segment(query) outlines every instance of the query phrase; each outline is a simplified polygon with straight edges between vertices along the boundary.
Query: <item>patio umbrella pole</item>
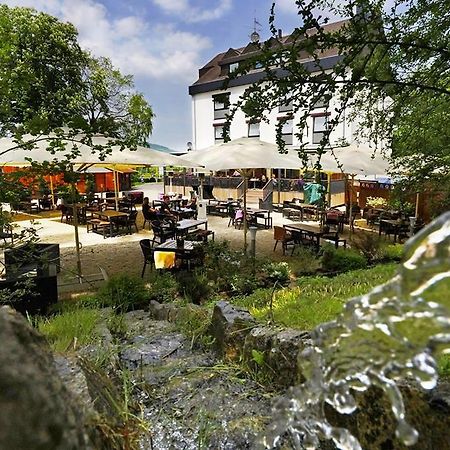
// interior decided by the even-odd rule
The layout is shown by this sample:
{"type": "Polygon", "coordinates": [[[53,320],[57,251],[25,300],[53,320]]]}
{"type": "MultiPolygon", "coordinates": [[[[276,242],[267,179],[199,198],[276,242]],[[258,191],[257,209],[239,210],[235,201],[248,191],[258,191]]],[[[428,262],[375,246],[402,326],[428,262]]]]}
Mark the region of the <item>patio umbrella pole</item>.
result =
{"type": "Polygon", "coordinates": [[[349,215],[350,235],[353,233],[353,222],[352,218],[353,208],[353,198],[354,184],[355,174],[351,174],[350,193],[349,197],[350,197],[349,215]]]}
{"type": "Polygon", "coordinates": [[[113,170],[113,182],[114,186],[115,202],[116,211],[118,211],[119,210],[118,205],[118,181],[116,177],[117,176],[117,172],[114,167],[113,170]]]}
{"type": "Polygon", "coordinates": [[[244,234],[244,251],[246,254],[247,250],[247,228],[248,230],[247,223],[247,213],[246,209],[247,205],[247,201],[246,194],[247,196],[248,176],[248,172],[246,171],[242,171],[243,179],[244,177],[243,196],[243,212],[244,234]]]}
{"type": "Polygon", "coordinates": [[[71,184],[72,195],[73,213],[73,221],[75,237],[76,250],[77,270],[77,275],[81,284],[82,278],[82,269],[81,265],[80,246],[78,227],[78,216],[75,181],[72,181],[71,184]]]}
{"type": "Polygon", "coordinates": [[[281,169],[278,169],[278,201],[278,205],[282,204],[281,203],[281,169]]]}
{"type": "Polygon", "coordinates": [[[50,184],[51,198],[52,206],[53,210],[55,207],[55,202],[54,191],[53,178],[51,174],[49,178],[50,184]]]}

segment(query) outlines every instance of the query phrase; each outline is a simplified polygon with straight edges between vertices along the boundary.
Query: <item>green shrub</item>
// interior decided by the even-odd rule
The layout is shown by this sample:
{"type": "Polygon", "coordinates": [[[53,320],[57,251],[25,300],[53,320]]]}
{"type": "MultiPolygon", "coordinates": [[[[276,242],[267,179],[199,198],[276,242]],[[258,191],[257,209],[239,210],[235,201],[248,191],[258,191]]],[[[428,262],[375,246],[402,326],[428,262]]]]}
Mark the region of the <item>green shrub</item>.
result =
{"type": "Polygon", "coordinates": [[[214,282],[216,292],[231,292],[235,291],[233,285],[240,284],[236,277],[245,272],[251,274],[252,269],[251,261],[241,252],[231,250],[227,241],[217,243],[210,241],[205,248],[205,256],[204,269],[209,280],[214,282]]]}
{"type": "Polygon", "coordinates": [[[148,287],[148,295],[151,300],[155,300],[161,303],[170,302],[177,298],[178,293],[179,289],[178,282],[172,274],[168,272],[153,272],[151,275],[148,287]]]}
{"type": "Polygon", "coordinates": [[[59,352],[64,352],[70,349],[74,350],[78,347],[83,346],[95,341],[98,337],[95,332],[95,328],[101,317],[99,311],[94,309],[77,309],[47,318],[37,318],[34,325],[47,339],[53,350],[59,352]]]}
{"type": "Polygon", "coordinates": [[[110,279],[99,291],[97,295],[100,305],[105,306],[110,306],[121,311],[127,311],[141,307],[147,303],[149,299],[149,294],[144,282],[141,278],[125,274],[121,274],[111,277],[110,279]]]}
{"type": "Polygon", "coordinates": [[[351,270],[361,269],[367,267],[367,258],[357,251],[356,250],[340,248],[336,249],[333,245],[328,245],[324,247],[321,261],[322,269],[327,272],[343,272],[351,270]]]}
{"type": "Polygon", "coordinates": [[[321,265],[321,261],[315,252],[308,248],[303,246],[299,246],[296,250],[292,258],[290,258],[289,263],[290,269],[293,275],[297,277],[316,273],[320,269],[321,265]]]}
{"type": "Polygon", "coordinates": [[[248,295],[254,292],[257,288],[261,286],[261,281],[254,276],[243,273],[241,274],[237,274],[232,276],[230,282],[230,295],[235,296],[248,295]]]}
{"type": "Polygon", "coordinates": [[[281,286],[285,285],[289,283],[291,274],[289,266],[286,262],[271,262],[266,264],[262,267],[262,271],[261,275],[264,281],[269,282],[265,284],[273,285],[276,283],[281,286]]]}
{"type": "Polygon", "coordinates": [[[373,263],[373,262],[382,260],[384,252],[385,240],[380,237],[377,233],[369,232],[362,232],[357,234],[354,234],[350,242],[351,248],[356,250],[364,256],[369,264],[373,263]]]}
{"type": "Polygon", "coordinates": [[[382,255],[381,259],[384,261],[393,261],[398,262],[402,260],[404,248],[403,244],[388,244],[382,247],[382,255]]]}
{"type": "Polygon", "coordinates": [[[198,304],[205,302],[213,290],[206,273],[201,269],[197,269],[191,272],[181,272],[177,275],[177,279],[179,286],[179,290],[187,299],[193,303],[198,304]]]}

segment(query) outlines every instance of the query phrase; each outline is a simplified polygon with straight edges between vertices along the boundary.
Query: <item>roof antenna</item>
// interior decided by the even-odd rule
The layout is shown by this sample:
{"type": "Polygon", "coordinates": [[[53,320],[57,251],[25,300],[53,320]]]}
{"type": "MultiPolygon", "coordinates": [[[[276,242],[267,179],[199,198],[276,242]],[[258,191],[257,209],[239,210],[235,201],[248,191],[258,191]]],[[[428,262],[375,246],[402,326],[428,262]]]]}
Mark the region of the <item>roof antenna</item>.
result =
{"type": "MultiPolygon", "coordinates": [[[[257,21],[256,17],[254,19],[253,31],[249,37],[250,37],[251,42],[255,43],[259,42],[260,38],[258,31],[262,31],[261,30],[262,25],[257,21]]],[[[255,10],[255,14],[256,16],[256,11],[255,10]]]]}

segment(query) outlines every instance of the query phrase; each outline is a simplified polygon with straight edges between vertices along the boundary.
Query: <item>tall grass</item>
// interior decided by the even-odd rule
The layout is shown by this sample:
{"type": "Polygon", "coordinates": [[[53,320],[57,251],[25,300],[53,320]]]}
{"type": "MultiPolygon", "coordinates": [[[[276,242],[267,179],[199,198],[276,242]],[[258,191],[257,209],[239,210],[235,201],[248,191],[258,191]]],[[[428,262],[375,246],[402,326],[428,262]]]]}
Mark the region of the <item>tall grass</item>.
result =
{"type": "Polygon", "coordinates": [[[96,325],[99,321],[101,316],[99,311],[94,309],[83,309],[79,308],[62,313],[49,318],[37,318],[35,326],[47,339],[53,350],[57,352],[65,352],[78,349],[78,347],[83,346],[95,341],[97,337],[95,330],[96,325]]]}

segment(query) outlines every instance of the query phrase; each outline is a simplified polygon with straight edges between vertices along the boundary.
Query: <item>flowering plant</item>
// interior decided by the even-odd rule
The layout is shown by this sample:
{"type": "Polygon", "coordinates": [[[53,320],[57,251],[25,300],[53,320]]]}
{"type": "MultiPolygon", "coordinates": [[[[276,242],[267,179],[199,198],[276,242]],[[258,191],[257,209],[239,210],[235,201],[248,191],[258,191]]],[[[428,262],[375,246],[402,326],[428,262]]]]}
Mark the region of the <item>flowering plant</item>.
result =
{"type": "Polygon", "coordinates": [[[366,201],[366,205],[373,208],[382,208],[380,209],[387,207],[387,200],[381,197],[367,197],[366,201]]]}

